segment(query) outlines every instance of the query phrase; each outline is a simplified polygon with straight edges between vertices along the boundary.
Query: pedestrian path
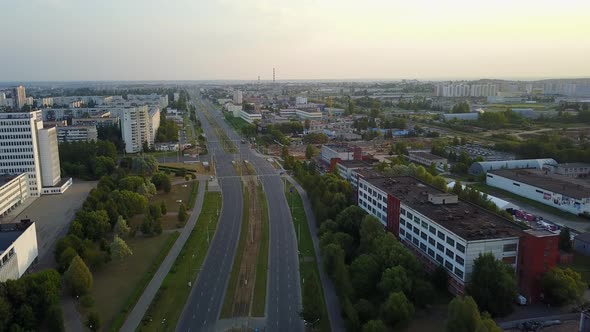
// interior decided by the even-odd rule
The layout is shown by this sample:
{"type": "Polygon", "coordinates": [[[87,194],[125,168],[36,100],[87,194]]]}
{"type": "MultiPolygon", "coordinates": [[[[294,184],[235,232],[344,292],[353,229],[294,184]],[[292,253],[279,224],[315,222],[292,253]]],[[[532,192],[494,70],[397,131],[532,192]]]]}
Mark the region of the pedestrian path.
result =
{"type": "Polygon", "coordinates": [[[200,178],[198,191],[194,208],[186,224],[178,238],[163,261],[150,282],[126,319],[120,331],[127,332],[134,332],[140,324],[145,314],[161,285],[195,226],[197,220],[202,208],[206,187],[206,181],[200,178]]]}

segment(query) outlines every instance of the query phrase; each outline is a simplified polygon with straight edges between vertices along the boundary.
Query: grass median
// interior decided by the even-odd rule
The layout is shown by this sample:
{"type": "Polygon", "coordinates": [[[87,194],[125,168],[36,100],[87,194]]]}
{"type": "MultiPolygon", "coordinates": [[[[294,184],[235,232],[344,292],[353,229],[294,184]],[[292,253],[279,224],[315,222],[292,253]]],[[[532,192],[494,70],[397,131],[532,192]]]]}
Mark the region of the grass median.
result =
{"type": "MultiPolygon", "coordinates": [[[[301,288],[303,289],[303,285],[306,278],[316,278],[321,286],[315,252],[311,235],[301,197],[295,188],[288,182],[285,187],[285,191],[288,202],[292,212],[292,216],[294,225],[298,239],[299,261],[300,277],[301,288]]],[[[321,331],[331,331],[323,290],[317,296],[317,300],[322,302],[322,313],[320,321],[315,326],[321,331]]],[[[304,296],[303,291],[301,296],[304,296]]]]}
{"type": "Polygon", "coordinates": [[[261,238],[257,262],[256,265],[256,277],[252,307],[252,316],[257,317],[264,317],[265,313],[266,294],[268,273],[269,235],[269,221],[267,201],[264,191],[260,183],[257,188],[261,210],[261,220],[262,224],[261,231],[261,238]]]}
{"type": "Polygon", "coordinates": [[[221,201],[221,194],[217,192],[207,192],[205,194],[203,206],[195,227],[162,284],[144,317],[142,323],[139,327],[138,331],[173,331],[190,293],[189,281],[195,281],[209,248],[208,233],[211,239],[218,223],[218,207],[221,201]]]}

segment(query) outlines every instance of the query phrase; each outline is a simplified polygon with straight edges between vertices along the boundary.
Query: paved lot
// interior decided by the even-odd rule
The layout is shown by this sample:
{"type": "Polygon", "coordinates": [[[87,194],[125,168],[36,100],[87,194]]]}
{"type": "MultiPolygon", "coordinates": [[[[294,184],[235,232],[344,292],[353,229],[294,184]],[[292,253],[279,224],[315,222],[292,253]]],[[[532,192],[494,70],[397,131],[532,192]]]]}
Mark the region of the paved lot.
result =
{"type": "Polygon", "coordinates": [[[53,250],[56,241],[66,233],[73,218],[82,205],[91,189],[97,185],[97,181],[89,181],[75,180],[72,185],[63,195],[54,195],[42,196],[38,198],[11,220],[6,218],[3,222],[11,222],[26,218],[33,220],[36,224],[38,247],[39,253],[38,262],[33,270],[39,270],[45,268],[54,267],[53,250]]]}

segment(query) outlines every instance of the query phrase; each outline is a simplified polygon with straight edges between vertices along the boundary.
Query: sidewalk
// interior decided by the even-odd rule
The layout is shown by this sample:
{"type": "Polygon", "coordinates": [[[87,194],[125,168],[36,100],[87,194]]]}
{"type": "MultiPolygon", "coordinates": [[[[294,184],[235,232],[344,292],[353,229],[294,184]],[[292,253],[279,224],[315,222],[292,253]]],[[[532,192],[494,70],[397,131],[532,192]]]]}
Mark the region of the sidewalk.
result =
{"type": "Polygon", "coordinates": [[[311,235],[319,271],[329,319],[332,331],[342,331],[346,330],[344,322],[341,315],[341,309],[339,301],[333,282],[325,272],[319,246],[319,240],[317,234],[317,229],[315,217],[313,213],[309,199],[304,189],[290,176],[284,177],[296,188],[302,200],[308,223],[311,235]]]}
{"type": "Polygon", "coordinates": [[[180,235],[154,275],[150,282],[126,319],[120,331],[131,332],[135,331],[140,324],[145,314],[161,285],[187,240],[195,225],[202,208],[206,187],[206,181],[199,179],[199,186],[195,206],[191,213],[188,221],[180,235]]]}

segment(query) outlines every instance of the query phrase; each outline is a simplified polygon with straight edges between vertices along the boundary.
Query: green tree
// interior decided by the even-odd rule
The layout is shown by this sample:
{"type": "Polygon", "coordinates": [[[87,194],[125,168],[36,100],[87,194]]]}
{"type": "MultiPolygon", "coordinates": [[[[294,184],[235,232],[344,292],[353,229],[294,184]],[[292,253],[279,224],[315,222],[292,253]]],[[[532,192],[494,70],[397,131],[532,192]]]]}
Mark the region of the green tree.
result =
{"type": "Polygon", "coordinates": [[[383,319],[387,321],[390,325],[395,326],[403,326],[409,322],[412,318],[414,314],[414,307],[412,303],[407,299],[403,292],[392,292],[382,306],[382,310],[381,310],[383,319]]]}
{"type": "Polygon", "coordinates": [[[350,267],[350,271],[352,284],[357,294],[370,295],[375,291],[376,284],[379,280],[381,271],[378,264],[373,257],[367,254],[362,254],[353,261],[350,267]]]}
{"type": "Polygon", "coordinates": [[[563,227],[559,233],[558,244],[559,249],[564,251],[570,253],[573,251],[573,246],[572,246],[570,230],[568,227],[563,227]]]}
{"type": "Polygon", "coordinates": [[[0,296],[0,331],[7,331],[9,327],[13,317],[13,309],[11,304],[4,296],[0,296]]]}
{"type": "Polygon", "coordinates": [[[149,214],[154,221],[159,221],[162,215],[160,207],[160,205],[152,204],[149,205],[149,211],[148,209],[149,214]]]}
{"type": "Polygon", "coordinates": [[[101,327],[101,320],[99,314],[96,312],[90,312],[87,317],[86,322],[86,326],[92,331],[99,331],[101,327]]]}
{"type": "Polygon", "coordinates": [[[314,149],[312,145],[310,144],[308,144],[306,148],[305,156],[308,160],[312,158],[314,155],[314,149]]]}
{"type": "Polygon", "coordinates": [[[73,258],[78,255],[75,249],[71,247],[67,247],[66,249],[62,251],[59,257],[58,264],[58,269],[61,273],[62,272],[66,271],[70,264],[73,258]]]}
{"type": "Polygon", "coordinates": [[[580,273],[576,272],[569,268],[563,269],[556,267],[554,267],[543,275],[541,279],[541,287],[547,301],[552,304],[559,306],[572,303],[579,303],[583,297],[584,293],[588,286],[582,279],[580,273]]]}
{"type": "Polygon", "coordinates": [[[363,327],[362,332],[384,332],[386,331],[386,327],[382,320],[371,320],[364,324],[363,327]]]}
{"type": "Polygon", "coordinates": [[[375,239],[385,234],[383,225],[381,223],[377,218],[373,216],[367,215],[362,220],[359,232],[360,240],[360,245],[359,249],[365,253],[371,253],[375,251],[373,246],[375,239]]]}
{"type": "Polygon", "coordinates": [[[87,293],[91,288],[93,283],[93,279],[92,275],[90,271],[84,262],[79,256],[75,256],[72,260],[69,267],[64,274],[64,278],[70,289],[74,295],[83,295],[87,293]]]}
{"type": "Polygon", "coordinates": [[[123,239],[116,235],[115,236],[110,246],[111,254],[111,255],[115,260],[119,260],[120,261],[134,253],[132,251],[123,239]]]}
{"type": "Polygon", "coordinates": [[[394,292],[403,292],[408,295],[412,287],[412,280],[407,276],[406,271],[402,266],[396,266],[394,267],[388,268],[384,271],[382,275],[381,280],[378,285],[379,290],[384,293],[387,294],[394,292]]]}
{"type": "Polygon", "coordinates": [[[166,215],[167,213],[167,208],[165,202],[166,201],[162,201],[160,205],[160,210],[162,215],[166,215]]]}
{"type": "Polygon", "coordinates": [[[450,303],[448,309],[448,315],[446,325],[446,331],[451,332],[475,332],[481,323],[480,313],[477,305],[472,297],[467,296],[463,298],[455,297],[450,303]]]}
{"type": "Polygon", "coordinates": [[[166,174],[159,172],[157,173],[156,173],[152,176],[151,181],[155,186],[157,190],[163,190],[166,192],[170,192],[171,188],[171,183],[170,179],[166,174]]]}
{"type": "Polygon", "coordinates": [[[181,202],[179,209],[177,218],[180,223],[181,221],[181,223],[185,221],[187,217],[187,213],[185,205],[182,203],[181,202]]]}
{"type": "Polygon", "coordinates": [[[130,227],[127,224],[126,220],[121,216],[119,216],[116,223],[114,227],[114,233],[118,236],[123,237],[128,235],[130,231],[130,227]]]}
{"type": "Polygon", "coordinates": [[[493,315],[505,315],[512,311],[512,304],[517,295],[517,290],[515,275],[511,267],[498,260],[489,252],[478,257],[474,262],[471,283],[468,289],[468,293],[472,296],[481,309],[489,312],[493,315]]]}

